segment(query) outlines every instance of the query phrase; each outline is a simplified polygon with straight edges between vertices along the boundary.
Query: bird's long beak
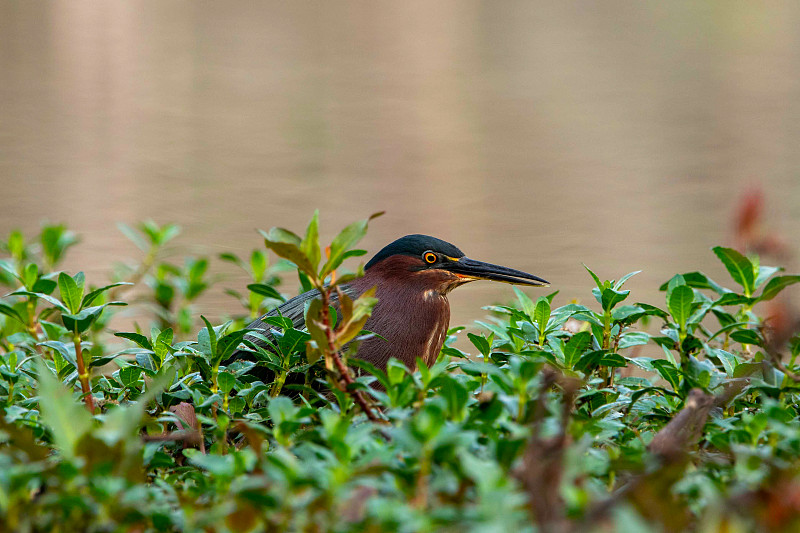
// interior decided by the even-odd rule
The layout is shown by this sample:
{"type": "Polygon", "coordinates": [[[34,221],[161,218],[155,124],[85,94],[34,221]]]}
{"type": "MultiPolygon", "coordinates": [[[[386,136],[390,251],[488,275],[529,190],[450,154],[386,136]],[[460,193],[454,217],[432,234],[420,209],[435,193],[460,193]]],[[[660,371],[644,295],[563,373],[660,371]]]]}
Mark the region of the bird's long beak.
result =
{"type": "Polygon", "coordinates": [[[465,256],[455,261],[446,264],[442,268],[447,270],[468,281],[477,280],[488,280],[516,284],[536,286],[548,286],[549,282],[541,278],[525,272],[497,265],[470,259],[465,256]]]}

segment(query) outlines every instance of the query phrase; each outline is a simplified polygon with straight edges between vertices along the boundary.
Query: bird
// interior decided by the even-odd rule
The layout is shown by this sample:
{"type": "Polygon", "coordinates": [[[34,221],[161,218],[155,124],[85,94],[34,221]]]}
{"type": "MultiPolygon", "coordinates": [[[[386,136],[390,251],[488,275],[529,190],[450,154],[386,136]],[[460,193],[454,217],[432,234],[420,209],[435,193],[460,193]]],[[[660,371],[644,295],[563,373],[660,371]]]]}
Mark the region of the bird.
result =
{"type": "MultiPolygon", "coordinates": [[[[363,276],[343,285],[343,291],[353,299],[375,286],[378,301],[363,329],[375,334],[359,343],[355,356],[382,370],[386,369],[389,359],[393,357],[401,361],[412,371],[416,371],[418,357],[429,367],[434,364],[446,339],[450,318],[448,295],[453,289],[472,281],[485,280],[532,286],[549,286],[548,282],[540,277],[515,269],[471,259],[451,243],[428,235],[412,234],[400,238],[385,246],[366,263],[363,276]]],[[[315,288],[289,300],[248,325],[246,329],[266,336],[271,335],[272,326],[263,321],[268,317],[282,316],[291,320],[295,329],[305,328],[305,305],[320,294],[315,288]]],[[[249,342],[263,347],[267,344],[252,337],[249,342]]],[[[247,356],[242,352],[237,352],[232,359],[247,356]]],[[[337,305],[334,291],[332,305],[337,305]]]]}

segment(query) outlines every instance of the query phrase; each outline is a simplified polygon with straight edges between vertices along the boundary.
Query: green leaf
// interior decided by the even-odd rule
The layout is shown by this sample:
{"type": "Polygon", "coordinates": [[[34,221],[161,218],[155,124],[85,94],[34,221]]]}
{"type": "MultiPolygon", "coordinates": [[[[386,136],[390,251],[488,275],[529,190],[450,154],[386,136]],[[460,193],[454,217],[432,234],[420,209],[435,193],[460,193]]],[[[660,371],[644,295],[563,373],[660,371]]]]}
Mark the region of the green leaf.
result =
{"type": "Polygon", "coordinates": [[[81,307],[81,299],[83,295],[82,287],[79,287],[75,279],[64,272],[59,274],[58,283],[61,299],[69,310],[71,314],[75,314],[79,312],[81,307]]]}
{"type": "Polygon", "coordinates": [[[757,289],[767,281],[770,277],[779,272],[783,271],[783,268],[779,267],[759,266],[756,278],[754,284],[754,288],[757,289]]]}
{"type": "Polygon", "coordinates": [[[685,330],[686,324],[691,314],[693,299],[694,301],[694,293],[692,289],[685,285],[681,285],[674,288],[669,298],[668,305],[670,312],[676,323],[683,330],[685,330]]]}
{"type": "Polygon", "coordinates": [[[206,318],[201,314],[201,318],[206,325],[207,326],[198,333],[198,349],[207,357],[209,361],[213,359],[217,352],[217,337],[214,329],[206,318]]]}
{"type": "Polygon", "coordinates": [[[734,281],[741,285],[744,289],[746,296],[750,296],[754,290],[754,284],[755,278],[753,265],[750,260],[734,249],[717,246],[712,249],[717,256],[726,268],[734,281]]]}
{"type": "Polygon", "coordinates": [[[129,388],[134,385],[137,384],[141,376],[143,369],[139,366],[128,366],[123,368],[119,372],[119,379],[121,383],[125,388],[129,388]]]}
{"type": "Polygon", "coordinates": [[[637,270],[639,271],[634,271],[629,273],[625,275],[619,280],[615,283],[613,288],[618,291],[628,279],[639,273],[641,273],[641,270],[637,270]]]}
{"type": "Polygon", "coordinates": [[[118,222],[117,227],[120,232],[137,246],[141,250],[147,252],[150,245],[142,238],[141,234],[137,233],[134,229],[124,223],[118,222]]]}
{"type": "Polygon", "coordinates": [[[9,296],[26,296],[30,298],[37,298],[42,299],[50,303],[55,306],[63,313],[69,313],[71,312],[62,302],[55,298],[46,294],[42,293],[36,293],[28,291],[21,290],[17,290],[9,294],[9,296]]]}
{"type": "Polygon", "coordinates": [[[784,276],[779,276],[769,280],[763,290],[761,296],[758,297],[758,301],[763,301],[770,300],[779,294],[782,290],[791,285],[800,282],[800,275],[788,275],[784,276]]]}
{"type": "Polygon", "coordinates": [[[658,317],[666,320],[668,317],[668,313],[665,311],[655,306],[645,303],[637,302],[636,305],[640,307],[644,310],[645,314],[649,316],[658,316],[658,317]]]}
{"type": "Polygon", "coordinates": [[[573,366],[573,370],[582,372],[587,374],[596,368],[605,353],[605,350],[596,350],[584,354],[573,366]]]}
{"type": "Polygon", "coordinates": [[[628,348],[639,345],[644,345],[648,343],[650,339],[650,335],[648,333],[640,331],[631,331],[622,335],[619,342],[618,347],[620,349],[628,348]]]}
{"type": "Polygon", "coordinates": [[[78,242],[78,239],[73,232],[67,230],[64,225],[53,225],[44,227],[41,233],[40,238],[43,254],[49,265],[53,266],[57,264],[63,257],[64,252],[71,246],[78,242]]]}
{"type": "Polygon", "coordinates": [[[278,425],[283,422],[292,420],[296,417],[298,410],[297,406],[295,406],[291,399],[284,396],[277,396],[269,401],[267,408],[270,418],[274,425],[278,425]]]}
{"type": "Polygon", "coordinates": [[[585,350],[590,346],[592,337],[591,333],[587,331],[583,331],[575,334],[566,344],[564,348],[564,363],[567,368],[573,368],[578,361],[585,350]]]}
{"type": "Polygon", "coordinates": [[[318,219],[319,215],[319,211],[316,209],[307,228],[305,237],[304,238],[300,245],[300,249],[309,260],[310,263],[314,270],[318,268],[321,256],[319,241],[319,224],[318,219]]]}
{"type": "Polygon", "coordinates": [[[70,314],[62,313],[61,318],[64,325],[68,330],[73,332],[82,333],[89,329],[91,325],[100,315],[105,308],[109,306],[123,306],[128,305],[124,302],[110,302],[108,303],[83,309],[78,314],[70,314]]]}
{"type": "Polygon", "coordinates": [[[598,277],[587,265],[582,263],[584,267],[591,276],[595,282],[598,289],[598,290],[602,291],[604,289],[604,285],[601,282],[598,277]]]}
{"type": "Polygon", "coordinates": [[[262,283],[256,283],[247,285],[247,289],[259,295],[271,298],[276,299],[282,302],[286,302],[286,298],[285,298],[273,287],[269,285],[262,283]]]}
{"type": "Polygon", "coordinates": [[[75,449],[81,438],[91,430],[93,425],[93,419],[84,406],[76,402],[71,393],[53,374],[41,358],[36,358],[39,400],[42,420],[49,429],[54,443],[64,456],[70,458],[74,456],[75,449]]]}
{"type": "Polygon", "coordinates": [[[615,307],[619,303],[625,300],[631,292],[628,290],[622,291],[618,291],[611,288],[607,288],[602,291],[601,302],[604,311],[609,311],[615,307]]]}
{"type": "Polygon", "coordinates": [[[26,323],[22,316],[12,307],[4,303],[0,302],[0,314],[3,314],[9,317],[14,319],[24,326],[26,325],[26,323]]]}
{"type": "Polygon", "coordinates": [[[39,277],[38,267],[35,263],[31,263],[24,267],[20,280],[21,280],[26,289],[33,290],[34,285],[39,277]]]}
{"type": "Polygon", "coordinates": [[[110,289],[118,286],[129,285],[129,286],[134,284],[127,282],[118,282],[94,290],[88,293],[83,299],[81,303],[81,308],[85,307],[89,305],[101,294],[106,291],[110,289]]]}
{"type": "Polygon", "coordinates": [[[751,305],[755,303],[755,299],[739,294],[733,292],[729,292],[724,294],[717,300],[712,304],[715,306],[743,305],[751,305]]]}
{"type": "Polygon", "coordinates": [[[212,364],[218,364],[221,362],[226,360],[237,348],[242,341],[244,336],[248,334],[249,330],[244,329],[232,332],[225,335],[218,340],[216,351],[211,359],[212,364]]]}
{"type": "Polygon", "coordinates": [[[666,285],[666,301],[668,302],[671,296],[673,290],[677,287],[686,285],[685,279],[681,274],[677,274],[670,279],[666,285]]]}
{"type": "Polygon", "coordinates": [[[550,300],[546,297],[541,297],[537,300],[533,315],[533,319],[537,323],[539,330],[539,343],[540,345],[544,344],[545,337],[547,326],[551,313],[551,307],[550,300]]]}
{"type": "Polygon", "coordinates": [[[753,330],[743,329],[738,330],[734,331],[729,335],[731,339],[742,344],[748,344],[760,346],[764,345],[763,339],[759,336],[757,332],[753,330]]]}
{"type": "Polygon", "coordinates": [[[603,355],[598,364],[602,366],[623,368],[627,366],[627,362],[624,357],[617,353],[610,353],[603,355]]]}
{"type": "Polygon", "coordinates": [[[285,355],[289,355],[301,349],[310,338],[308,333],[295,329],[287,329],[283,335],[278,338],[278,345],[281,352],[285,355]]]}
{"type": "Polygon", "coordinates": [[[36,280],[37,281],[33,284],[32,291],[46,294],[50,294],[54,291],[57,286],[57,282],[53,280],[41,277],[36,280]]]}
{"type": "Polygon", "coordinates": [[[489,342],[485,337],[473,334],[474,333],[468,333],[468,337],[471,342],[479,351],[484,357],[488,357],[491,350],[491,347],[489,342]]]}
{"type": "MultiPolygon", "coordinates": [[[[703,273],[698,271],[694,271],[692,272],[685,273],[681,276],[684,280],[685,284],[693,288],[704,289],[709,289],[721,295],[731,291],[721,286],[703,273]]],[[[663,283],[659,289],[661,291],[666,291],[669,283],[663,283]]]]}
{"type": "Polygon", "coordinates": [[[132,341],[142,348],[153,351],[153,348],[149,339],[145,336],[141,334],[133,332],[120,332],[113,334],[117,337],[127,339],[132,341]]]}
{"type": "Polygon", "coordinates": [[[534,314],[535,316],[535,306],[533,302],[530,297],[516,286],[511,286],[516,295],[521,308],[525,313],[531,320],[535,321],[534,314]]]}
{"type": "Polygon", "coordinates": [[[74,367],[77,368],[74,351],[72,344],[68,345],[65,343],[60,341],[50,340],[52,341],[47,341],[37,344],[40,346],[45,346],[53,349],[57,352],[67,361],[74,367]]]}
{"type": "Polygon", "coordinates": [[[236,380],[235,376],[229,372],[221,372],[217,377],[217,381],[219,389],[225,394],[228,394],[233,388],[235,384],[236,380]]]}
{"type": "Polygon", "coordinates": [[[373,219],[383,214],[383,211],[372,215],[367,219],[362,220],[352,223],[342,230],[332,241],[330,247],[330,256],[324,265],[320,274],[320,277],[324,278],[339,267],[344,258],[345,254],[358,242],[363,238],[366,233],[368,227],[368,223],[373,219]]]}
{"type": "Polygon", "coordinates": [[[677,392],[680,387],[680,375],[677,367],[668,361],[659,359],[652,361],[652,366],[656,369],[660,376],[668,382],[672,386],[673,390],[677,392]]]}
{"type": "Polygon", "coordinates": [[[155,340],[153,348],[154,356],[157,361],[159,366],[163,363],[171,347],[174,335],[172,328],[167,328],[159,333],[155,340]]]}
{"type": "Polygon", "coordinates": [[[277,255],[294,263],[300,271],[313,278],[316,278],[317,273],[309,259],[300,248],[301,242],[300,238],[293,233],[282,228],[273,228],[267,233],[259,230],[265,240],[266,247],[272,250],[277,255]]]}
{"type": "Polygon", "coordinates": [[[263,279],[266,273],[268,265],[268,258],[266,253],[261,250],[253,250],[250,259],[250,267],[254,280],[258,280],[263,279]]]}
{"type": "Polygon", "coordinates": [[[219,258],[224,261],[229,262],[241,268],[247,272],[247,267],[245,263],[236,255],[229,252],[219,253],[219,258]]]}

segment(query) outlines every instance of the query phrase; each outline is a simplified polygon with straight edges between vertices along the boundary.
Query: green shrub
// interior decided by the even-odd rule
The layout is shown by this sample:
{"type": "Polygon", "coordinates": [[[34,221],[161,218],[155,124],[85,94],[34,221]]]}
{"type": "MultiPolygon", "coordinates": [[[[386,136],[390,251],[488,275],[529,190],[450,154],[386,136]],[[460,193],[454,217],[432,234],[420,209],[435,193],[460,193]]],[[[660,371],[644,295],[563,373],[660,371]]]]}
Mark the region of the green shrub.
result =
{"type": "Polygon", "coordinates": [[[122,230],[146,253],[141,263],[117,268],[117,283],[94,289],[83,276],[56,270],[76,237],[62,226],[47,226],[33,243],[14,231],[1,246],[8,258],[0,261],[0,281],[9,292],[0,302],[0,531],[678,531],[793,531],[800,527],[800,422],[797,408],[799,335],[786,310],[770,329],[758,310],[799,279],[726,247],[712,249],[732,277],[731,289],[696,271],[674,276],[660,288],[666,297],[656,305],[636,302],[624,284],[634,273],[606,282],[587,268],[595,284],[593,305],[570,303],[556,308],[556,293],[533,300],[519,290],[515,305],[491,307],[492,319],[478,324],[483,333],[467,335],[476,353],[459,350],[453,342],[462,328],[454,328],[436,364],[413,373],[395,360],[383,371],[341,354],[339,348],[358,336],[375,301],[369,294],[354,302],[338,325],[322,300],[310,307],[312,330],[300,331],[278,318],[275,350],[249,360],[223,364],[243,339],[243,324],[286,299],[276,284],[290,262],[297,267],[303,288],[332,292],[359,272],[331,277],[346,258],[364,254],[353,248],[367,230],[367,219],[347,227],[332,243],[323,262],[315,214],[304,238],[279,228],[263,234],[267,247],[283,259],[271,265],[265,250],[253,251],[248,262],[228,253],[220,258],[244,269],[251,278],[246,295],[228,290],[243,305],[243,314],[215,327],[196,311],[196,297],[221,280],[208,274],[209,258],[189,257],[180,268],[169,262],[169,243],[179,228],[148,223],[122,230]],[[113,313],[127,302],[153,324],[149,331],[113,332],[108,323],[113,313]],[[268,367],[278,379],[263,384],[250,373],[254,366],[268,367]]]}

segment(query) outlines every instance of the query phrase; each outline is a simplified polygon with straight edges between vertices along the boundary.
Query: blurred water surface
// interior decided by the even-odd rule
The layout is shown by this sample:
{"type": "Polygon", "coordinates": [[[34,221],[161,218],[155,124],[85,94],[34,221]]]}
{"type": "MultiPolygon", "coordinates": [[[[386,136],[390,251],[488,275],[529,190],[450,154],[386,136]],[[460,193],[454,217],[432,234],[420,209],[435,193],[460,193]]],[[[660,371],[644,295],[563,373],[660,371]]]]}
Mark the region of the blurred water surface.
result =
{"type": "MultiPolygon", "coordinates": [[[[557,304],[579,295],[585,302],[591,284],[581,261],[609,279],[642,268],[630,284],[636,299],[655,301],[657,286],[675,272],[702,267],[725,279],[708,247],[730,241],[731,210],[744,187],[762,183],[771,207],[769,224],[792,240],[800,228],[800,2],[449,2],[277,3],[21,1],[0,1],[0,233],[19,227],[33,233],[43,218],[65,222],[84,237],[65,266],[86,269],[90,281],[101,282],[113,262],[137,257],[136,249],[114,228],[117,221],[132,223],[145,218],[179,223],[185,229],[180,242],[201,253],[245,252],[262,245],[254,229],[281,225],[301,232],[315,207],[321,210],[324,239],[349,222],[382,209],[388,214],[375,221],[362,245],[372,253],[396,237],[415,232],[432,234],[453,242],[471,256],[530,271],[548,279],[561,291],[557,304]]],[[[479,306],[511,298],[509,286],[481,283],[453,294],[453,323],[467,323],[484,315],[479,306]]],[[[204,308],[210,316],[236,309],[221,287],[243,288],[244,279],[234,277],[208,295],[204,308]]]]}

